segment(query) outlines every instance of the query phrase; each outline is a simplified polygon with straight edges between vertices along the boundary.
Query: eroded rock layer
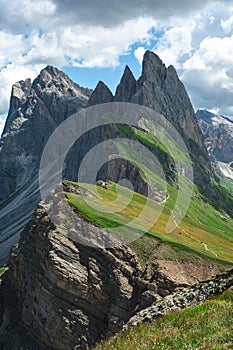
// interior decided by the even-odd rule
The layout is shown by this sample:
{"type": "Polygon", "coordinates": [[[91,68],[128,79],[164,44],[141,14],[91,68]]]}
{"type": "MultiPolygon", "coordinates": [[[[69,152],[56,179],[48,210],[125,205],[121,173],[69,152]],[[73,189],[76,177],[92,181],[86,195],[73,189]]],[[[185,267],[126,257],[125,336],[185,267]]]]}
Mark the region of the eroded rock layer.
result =
{"type": "MultiPolygon", "coordinates": [[[[177,272],[174,279],[171,273],[160,261],[155,259],[147,263],[146,267],[142,267],[134,251],[126,245],[117,245],[107,248],[100,244],[89,246],[81,244],[73,232],[65,231],[54,225],[47,214],[48,206],[41,203],[36,210],[32,219],[22,233],[19,247],[12,255],[9,266],[9,270],[3,275],[3,279],[0,289],[1,306],[0,311],[0,348],[4,350],[41,350],[86,349],[94,345],[98,340],[114,334],[121,329],[131,317],[160,299],[193,283],[193,279],[190,279],[190,271],[185,269],[181,261],[179,264],[180,276],[177,272]]],[[[109,232],[84,221],[77,214],[77,225],[80,233],[87,232],[90,242],[98,237],[103,238],[109,236],[109,232]]],[[[211,277],[214,270],[213,266],[205,266],[205,277],[211,277]]],[[[63,203],[58,203],[61,218],[63,211],[63,203]]],[[[198,280],[197,275],[194,280],[198,280]]]]}

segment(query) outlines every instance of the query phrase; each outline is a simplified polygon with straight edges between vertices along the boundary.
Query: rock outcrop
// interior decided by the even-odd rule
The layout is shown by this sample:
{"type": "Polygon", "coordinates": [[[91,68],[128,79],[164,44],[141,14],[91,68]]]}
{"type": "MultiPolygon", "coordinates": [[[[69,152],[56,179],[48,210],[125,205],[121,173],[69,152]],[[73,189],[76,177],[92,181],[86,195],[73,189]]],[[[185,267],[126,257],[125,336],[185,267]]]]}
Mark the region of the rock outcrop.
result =
{"type": "MultiPolygon", "coordinates": [[[[55,226],[48,215],[49,204],[40,203],[31,220],[22,232],[19,247],[13,251],[7,272],[4,273],[0,287],[0,349],[5,350],[59,350],[88,349],[101,339],[114,334],[121,329],[137,313],[141,317],[140,311],[146,309],[166,295],[179,291],[188,286],[190,278],[188,270],[186,275],[181,263],[182,276],[172,279],[159,267],[159,263],[149,262],[146,267],[142,268],[134,251],[126,245],[117,244],[110,248],[105,248],[96,237],[110,237],[108,232],[85,221],[77,214],[76,223],[79,228],[79,233],[88,232],[89,241],[95,239],[96,245],[91,247],[79,243],[75,233],[62,230],[60,226],[55,226]]],[[[64,203],[59,201],[54,194],[54,199],[60,211],[57,215],[61,218],[64,211],[64,203]]],[[[218,286],[215,282],[210,282],[210,286],[216,293],[223,290],[222,284],[218,286]]],[[[182,295],[188,299],[193,300],[192,293],[185,291],[182,295]]],[[[198,298],[203,301],[202,295],[207,296],[205,287],[198,298]]],[[[214,270],[210,268],[207,276],[211,277],[214,270]]]]}
{"type": "MultiPolygon", "coordinates": [[[[27,225],[22,233],[18,251],[13,254],[9,266],[9,270],[5,274],[1,289],[1,302],[6,301],[0,315],[1,325],[1,349],[33,349],[72,349],[76,348],[85,349],[93,344],[102,337],[113,334],[119,330],[136,311],[146,307],[158,297],[156,282],[150,282],[148,278],[143,278],[143,271],[133,251],[128,246],[118,246],[107,249],[100,246],[92,247],[84,246],[76,242],[67,233],[62,233],[54,225],[47,214],[44,206],[40,204],[35,213],[31,222],[27,225]]],[[[80,222],[80,229],[88,231],[90,239],[99,235],[109,235],[106,231],[89,224],[77,216],[77,222],[80,222]]],[[[167,285],[173,292],[180,284],[170,283],[167,279],[167,285]]]]}
{"type": "Polygon", "coordinates": [[[25,183],[29,183],[38,171],[38,164],[44,147],[50,135],[57,126],[70,115],[85,107],[89,98],[91,91],[83,88],[73,82],[63,73],[54,67],[49,66],[41,71],[40,75],[36,78],[32,84],[29,79],[17,83],[13,86],[9,113],[0,143],[0,204],[18,189],[24,187],[25,183]],[[9,160],[8,154],[12,155],[9,160]]]}
{"type": "Polygon", "coordinates": [[[87,107],[103,103],[109,103],[113,101],[113,95],[109,88],[101,81],[97,84],[97,85],[95,89],[91,95],[88,102],[87,107]]]}
{"type": "Polygon", "coordinates": [[[140,312],[130,319],[128,323],[125,327],[126,329],[129,325],[134,326],[146,322],[151,322],[159,317],[175,310],[180,310],[187,307],[193,306],[205,301],[208,298],[220,294],[232,286],[233,286],[233,269],[225,273],[217,276],[209,281],[204,281],[180,292],[173,295],[169,295],[162,300],[158,302],[154,303],[148,308],[140,312]]]}
{"type": "Polygon", "coordinates": [[[205,138],[205,143],[213,164],[216,170],[221,174],[233,179],[233,122],[227,118],[212,113],[205,110],[197,110],[196,114],[199,124],[205,138]]]}
{"type": "Polygon", "coordinates": [[[97,104],[105,102],[130,102],[148,107],[162,114],[177,129],[187,146],[194,165],[194,181],[202,190],[216,200],[218,196],[215,190],[211,185],[211,179],[214,175],[204,142],[204,138],[197,121],[196,116],[188,95],[183,84],[180,80],[173,66],[166,67],[158,56],[154,53],[150,51],[146,51],[143,61],[141,77],[136,81],[130,69],[126,67],[122,78],[116,90],[116,94],[113,98],[105,85],[103,87],[104,94],[107,98],[103,101],[103,94],[99,92],[100,87],[99,84],[94,92],[89,105],[97,104]]]}

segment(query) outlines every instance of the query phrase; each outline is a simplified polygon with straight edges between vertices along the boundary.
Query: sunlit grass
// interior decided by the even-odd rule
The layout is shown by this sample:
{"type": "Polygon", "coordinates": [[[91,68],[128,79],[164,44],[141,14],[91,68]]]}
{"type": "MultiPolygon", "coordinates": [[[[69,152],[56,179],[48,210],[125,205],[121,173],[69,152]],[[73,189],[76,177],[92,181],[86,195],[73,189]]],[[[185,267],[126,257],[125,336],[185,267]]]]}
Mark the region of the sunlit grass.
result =
{"type": "Polygon", "coordinates": [[[222,296],[205,302],[199,305],[179,311],[173,312],[160,318],[149,324],[143,324],[136,327],[131,327],[127,330],[121,332],[114,337],[97,345],[95,350],[182,350],[186,349],[193,350],[228,350],[232,349],[233,339],[233,290],[228,290],[222,296]]]}
{"type": "MultiPolygon", "coordinates": [[[[170,233],[166,232],[167,224],[172,213],[169,202],[169,206],[158,203],[139,194],[115,184],[111,182],[106,189],[101,187],[89,184],[78,184],[83,191],[83,195],[70,193],[66,193],[68,202],[77,209],[84,218],[98,226],[113,229],[119,228],[119,232],[122,226],[130,224],[132,229],[144,231],[146,227],[149,227],[148,233],[156,238],[164,239],[168,242],[176,242],[192,249],[195,251],[210,257],[227,261],[233,262],[233,220],[225,214],[221,214],[210,205],[204,202],[199,197],[194,197],[187,212],[186,216],[176,229],[170,233]],[[138,218],[147,204],[147,210],[138,218]],[[107,213],[109,209],[115,213],[107,213]],[[122,203],[127,205],[122,207],[122,203]]],[[[173,188],[170,197],[170,201],[176,194],[173,188]]]]}

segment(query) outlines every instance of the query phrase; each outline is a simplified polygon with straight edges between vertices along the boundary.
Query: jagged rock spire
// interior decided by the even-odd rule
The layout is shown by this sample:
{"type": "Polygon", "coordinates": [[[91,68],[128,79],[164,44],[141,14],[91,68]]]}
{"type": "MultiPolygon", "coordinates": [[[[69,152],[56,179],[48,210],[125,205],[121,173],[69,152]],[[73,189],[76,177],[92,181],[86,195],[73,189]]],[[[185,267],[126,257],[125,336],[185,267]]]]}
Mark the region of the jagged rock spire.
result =
{"type": "Polygon", "coordinates": [[[100,80],[93,92],[88,102],[87,107],[103,103],[113,102],[113,95],[109,88],[101,81],[100,80]]]}
{"type": "Polygon", "coordinates": [[[116,92],[114,99],[114,102],[129,102],[132,97],[136,92],[136,80],[133,75],[129,67],[127,66],[126,66],[122,77],[120,83],[117,87],[116,92]]]}

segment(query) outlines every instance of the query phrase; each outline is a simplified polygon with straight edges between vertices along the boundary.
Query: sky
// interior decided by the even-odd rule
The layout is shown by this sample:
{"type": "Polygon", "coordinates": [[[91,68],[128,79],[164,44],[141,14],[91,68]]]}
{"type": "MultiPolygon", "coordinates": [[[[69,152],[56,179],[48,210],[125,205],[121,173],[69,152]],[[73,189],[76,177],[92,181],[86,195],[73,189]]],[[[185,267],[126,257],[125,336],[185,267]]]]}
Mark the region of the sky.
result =
{"type": "Polygon", "coordinates": [[[188,92],[195,109],[204,108],[226,116],[233,117],[233,0],[226,1],[202,0],[189,1],[185,0],[165,0],[161,1],[153,0],[95,0],[19,0],[0,0],[0,134],[4,125],[4,121],[8,111],[12,84],[19,80],[24,80],[29,77],[33,80],[46,65],[54,65],[62,70],[81,86],[94,88],[99,80],[103,80],[110,88],[114,92],[127,63],[137,79],[140,75],[142,58],[146,49],[154,51],[164,62],[166,66],[173,65],[176,69],[188,92]]]}

